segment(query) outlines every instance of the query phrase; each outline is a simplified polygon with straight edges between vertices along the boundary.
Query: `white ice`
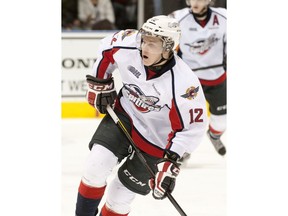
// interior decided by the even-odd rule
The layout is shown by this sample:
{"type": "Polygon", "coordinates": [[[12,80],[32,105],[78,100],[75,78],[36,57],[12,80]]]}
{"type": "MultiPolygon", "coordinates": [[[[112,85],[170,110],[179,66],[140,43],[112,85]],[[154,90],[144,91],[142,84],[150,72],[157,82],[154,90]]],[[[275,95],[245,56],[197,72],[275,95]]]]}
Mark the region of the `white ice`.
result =
{"type": "MultiPolygon", "coordinates": [[[[187,164],[182,168],[176,182],[176,187],[172,194],[175,199],[188,216],[226,216],[226,159],[217,153],[209,141],[207,136],[205,135],[202,142],[199,147],[195,150],[187,164]]],[[[78,187],[83,169],[84,162],[89,152],[88,145],[91,137],[100,121],[99,119],[63,119],[62,122],[62,216],[74,216],[75,206],[78,187]]],[[[151,193],[146,196],[137,195],[132,205],[132,209],[129,216],[176,216],[180,215],[172,204],[168,199],[160,200],[153,199],[151,193]]],[[[105,200],[105,194],[99,206],[101,207],[105,200]]],[[[112,179],[116,172],[116,168],[108,181],[112,179]]],[[[223,140],[225,143],[226,138],[224,133],[223,140]]]]}

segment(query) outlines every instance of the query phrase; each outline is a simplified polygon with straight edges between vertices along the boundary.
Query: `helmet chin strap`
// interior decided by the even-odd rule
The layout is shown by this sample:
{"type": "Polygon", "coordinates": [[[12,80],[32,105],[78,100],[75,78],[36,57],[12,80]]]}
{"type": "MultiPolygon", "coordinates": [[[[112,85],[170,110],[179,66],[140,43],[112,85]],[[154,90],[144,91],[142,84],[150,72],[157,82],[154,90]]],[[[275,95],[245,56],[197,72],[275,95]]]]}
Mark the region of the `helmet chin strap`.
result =
{"type": "Polygon", "coordinates": [[[161,59],[158,61],[157,61],[150,66],[149,67],[157,66],[159,64],[163,62],[169,60],[164,58],[162,52],[161,55],[161,59]]]}
{"type": "Polygon", "coordinates": [[[158,61],[147,67],[153,71],[161,70],[161,69],[165,64],[158,65],[161,63],[165,61],[167,62],[168,61],[173,57],[173,53],[172,51],[169,55],[168,59],[166,59],[163,57],[163,53],[161,53],[161,59],[158,61]]]}

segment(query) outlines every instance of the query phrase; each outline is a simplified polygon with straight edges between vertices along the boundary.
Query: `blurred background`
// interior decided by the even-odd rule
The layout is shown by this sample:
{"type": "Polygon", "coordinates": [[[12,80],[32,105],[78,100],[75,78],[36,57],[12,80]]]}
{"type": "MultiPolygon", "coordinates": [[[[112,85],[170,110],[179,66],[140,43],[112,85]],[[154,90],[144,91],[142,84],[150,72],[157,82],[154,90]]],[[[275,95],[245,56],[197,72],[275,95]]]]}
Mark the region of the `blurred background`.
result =
{"type": "MultiPolygon", "coordinates": [[[[153,16],[162,14],[166,15],[175,10],[183,8],[187,6],[185,0],[62,0],[62,30],[102,30],[125,29],[139,29],[145,20],[153,16]],[[92,17],[88,15],[84,15],[92,11],[94,5],[94,11],[102,14],[97,17],[92,17]]],[[[223,7],[227,9],[226,0],[213,0],[213,7],[223,7]]]]}

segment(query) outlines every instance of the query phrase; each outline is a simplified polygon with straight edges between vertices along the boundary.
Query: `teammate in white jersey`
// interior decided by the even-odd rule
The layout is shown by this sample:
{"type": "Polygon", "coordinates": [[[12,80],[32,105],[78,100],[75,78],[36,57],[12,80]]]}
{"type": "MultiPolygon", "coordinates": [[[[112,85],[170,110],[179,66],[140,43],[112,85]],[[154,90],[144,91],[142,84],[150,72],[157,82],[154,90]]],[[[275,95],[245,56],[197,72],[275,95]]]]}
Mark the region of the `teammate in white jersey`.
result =
{"type": "Polygon", "coordinates": [[[209,128],[207,134],[216,150],[220,155],[226,155],[226,149],[220,138],[226,129],[226,8],[215,8],[210,6],[211,0],[187,0],[186,2],[189,7],[175,11],[168,16],[178,19],[181,30],[180,49],[178,53],[181,58],[186,62],[199,78],[206,98],[209,104],[210,118],[209,128]]]}
{"type": "Polygon", "coordinates": [[[118,170],[117,175],[108,186],[106,201],[100,212],[100,216],[124,216],[130,213],[130,205],[136,194],[147,195],[152,189],[152,194],[155,199],[162,199],[174,190],[176,177],[180,170],[178,162],[179,158],[183,156],[184,152],[192,152],[200,144],[208,124],[205,97],[199,80],[186,63],[174,52],[178,45],[181,32],[177,20],[164,16],[157,16],[147,20],[139,31],[135,30],[124,30],[103,39],[98,51],[97,59],[93,67],[93,74],[87,75],[88,89],[86,95],[89,103],[102,113],[106,113],[106,108],[108,104],[113,106],[117,115],[131,135],[133,140],[142,153],[147,163],[156,175],[151,176],[132,149],[127,138],[108,115],[104,117],[93,136],[89,145],[90,152],[85,170],[80,183],[75,212],[77,216],[95,216],[98,212],[98,206],[106,188],[106,181],[112,170],[117,164],[124,160],[118,170]],[[116,94],[112,74],[117,67],[122,80],[123,86],[116,99],[116,94]]]}

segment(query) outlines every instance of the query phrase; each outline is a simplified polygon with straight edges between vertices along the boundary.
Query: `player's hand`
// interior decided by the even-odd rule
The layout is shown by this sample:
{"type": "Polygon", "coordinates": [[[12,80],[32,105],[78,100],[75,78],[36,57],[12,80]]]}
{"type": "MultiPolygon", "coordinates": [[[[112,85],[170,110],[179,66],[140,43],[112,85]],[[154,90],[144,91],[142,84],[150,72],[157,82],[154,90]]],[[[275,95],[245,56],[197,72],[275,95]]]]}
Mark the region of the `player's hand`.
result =
{"type": "Polygon", "coordinates": [[[151,188],[153,197],[156,199],[163,199],[167,196],[167,192],[172,193],[173,190],[175,186],[176,178],[180,171],[180,169],[178,165],[175,161],[168,159],[165,158],[158,161],[157,165],[158,171],[155,175],[155,176],[154,180],[153,178],[149,180],[149,187],[151,188]]]}
{"type": "Polygon", "coordinates": [[[90,75],[86,75],[88,85],[88,89],[86,94],[86,98],[89,104],[96,108],[100,113],[104,114],[107,112],[106,109],[107,105],[113,106],[115,99],[117,96],[116,90],[115,89],[114,82],[113,78],[103,79],[96,78],[90,75]]]}

